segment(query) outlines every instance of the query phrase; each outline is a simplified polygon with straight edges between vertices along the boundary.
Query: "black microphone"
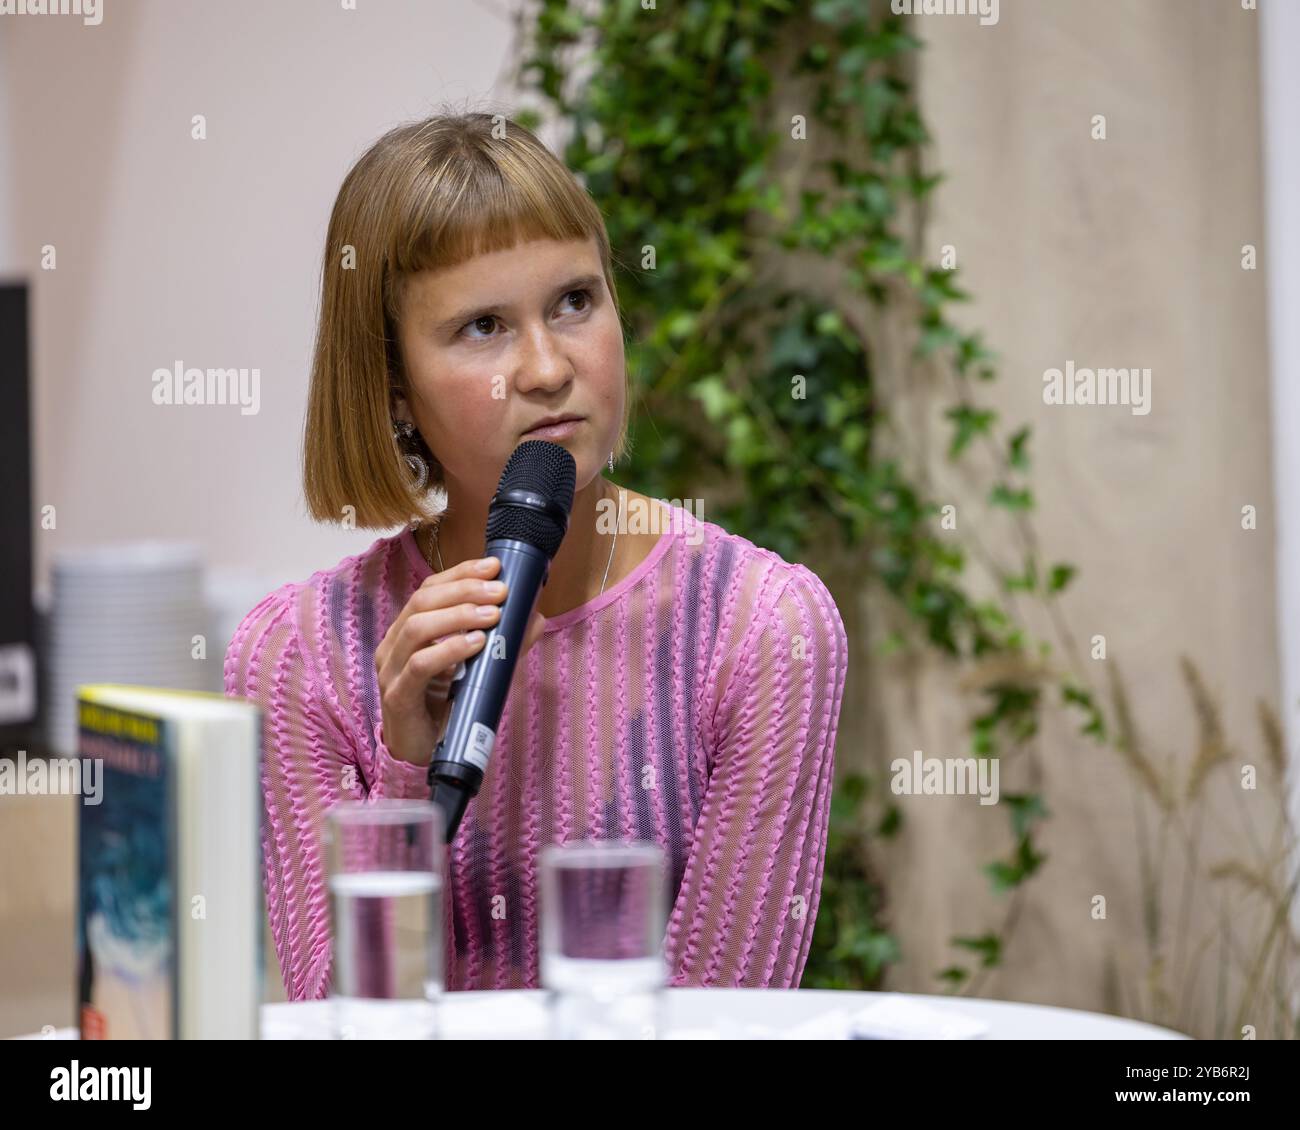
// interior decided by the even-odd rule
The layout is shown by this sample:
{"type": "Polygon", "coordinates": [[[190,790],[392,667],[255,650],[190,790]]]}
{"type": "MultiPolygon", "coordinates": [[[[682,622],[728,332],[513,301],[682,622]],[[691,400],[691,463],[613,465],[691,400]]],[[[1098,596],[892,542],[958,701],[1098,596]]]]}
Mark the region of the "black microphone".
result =
{"type": "Polygon", "coordinates": [[[428,773],[432,799],[443,812],[446,842],[451,843],[470,799],[478,793],[485,775],[524,636],[548,575],[550,564],[566,533],[575,492],[576,466],[572,455],[563,446],[543,440],[528,440],[518,445],[508,460],[488,510],[485,557],[496,556],[502,564],[497,578],[509,586],[498,621],[488,632],[483,646],[465,662],[448,689],[452,706],[445,733],[436,746],[428,773]]]}

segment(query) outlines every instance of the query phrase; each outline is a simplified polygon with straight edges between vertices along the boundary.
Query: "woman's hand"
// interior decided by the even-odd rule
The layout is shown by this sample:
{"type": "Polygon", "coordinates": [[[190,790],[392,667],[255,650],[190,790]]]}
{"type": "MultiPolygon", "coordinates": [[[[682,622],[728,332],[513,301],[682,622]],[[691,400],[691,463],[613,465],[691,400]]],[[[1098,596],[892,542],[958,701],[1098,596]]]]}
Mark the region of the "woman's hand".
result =
{"type": "MultiPolygon", "coordinates": [[[[499,558],[471,559],[428,577],[410,598],[375,651],[375,663],[381,700],[383,739],[390,752],[396,759],[427,766],[449,720],[450,706],[447,696],[455,669],[484,646],[487,631],[497,623],[508,586],[493,579],[500,570],[499,558]]],[[[521,655],[526,653],[541,633],[546,619],[534,610],[523,641],[521,655]]]]}

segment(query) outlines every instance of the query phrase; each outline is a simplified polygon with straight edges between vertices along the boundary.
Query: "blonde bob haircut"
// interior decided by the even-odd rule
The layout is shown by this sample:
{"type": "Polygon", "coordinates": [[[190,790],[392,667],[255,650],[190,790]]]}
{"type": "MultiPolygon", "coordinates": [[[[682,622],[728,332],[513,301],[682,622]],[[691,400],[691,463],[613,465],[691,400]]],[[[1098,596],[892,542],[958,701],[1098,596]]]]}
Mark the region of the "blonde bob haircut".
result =
{"type": "MultiPolygon", "coordinates": [[[[622,323],[613,274],[609,239],[600,210],[569,169],[527,129],[500,114],[468,113],[434,116],[389,130],[358,159],[345,177],[331,213],[322,268],[321,303],[303,437],[304,490],[311,518],[382,530],[416,520],[436,520],[428,495],[442,484],[441,466],[417,430],[415,451],[430,463],[426,489],[417,492],[394,434],[396,399],[410,400],[397,332],[405,283],[417,272],[453,267],[481,254],[508,249],[531,239],[596,240],[606,284],[622,323]]],[[[614,456],[621,459],[628,445],[629,394],[614,456]]]]}

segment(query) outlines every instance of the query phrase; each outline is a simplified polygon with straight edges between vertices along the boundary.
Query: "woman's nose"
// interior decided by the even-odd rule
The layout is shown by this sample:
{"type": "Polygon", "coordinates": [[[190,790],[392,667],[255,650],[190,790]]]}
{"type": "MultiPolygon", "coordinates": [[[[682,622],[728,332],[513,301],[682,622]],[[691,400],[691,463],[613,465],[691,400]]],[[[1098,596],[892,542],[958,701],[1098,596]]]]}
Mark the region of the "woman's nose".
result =
{"type": "Polygon", "coordinates": [[[556,336],[546,329],[539,329],[528,336],[526,347],[520,352],[516,382],[521,391],[531,389],[552,390],[560,388],[572,378],[573,366],[556,336]]]}

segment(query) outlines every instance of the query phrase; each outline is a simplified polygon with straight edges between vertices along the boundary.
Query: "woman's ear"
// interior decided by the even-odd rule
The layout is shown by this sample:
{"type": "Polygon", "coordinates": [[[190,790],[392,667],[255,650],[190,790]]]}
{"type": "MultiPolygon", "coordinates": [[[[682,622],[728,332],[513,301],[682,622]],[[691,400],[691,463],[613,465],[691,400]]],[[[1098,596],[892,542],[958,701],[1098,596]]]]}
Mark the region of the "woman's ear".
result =
{"type": "Polygon", "coordinates": [[[391,411],[393,420],[410,423],[413,427],[417,426],[409,401],[403,393],[396,391],[393,395],[391,411]]]}
{"type": "Polygon", "coordinates": [[[412,414],[407,399],[400,394],[395,394],[390,409],[392,418],[395,424],[410,424],[410,433],[405,445],[405,453],[416,456],[428,466],[428,482],[429,486],[442,484],[442,467],[420,432],[412,414]]]}

